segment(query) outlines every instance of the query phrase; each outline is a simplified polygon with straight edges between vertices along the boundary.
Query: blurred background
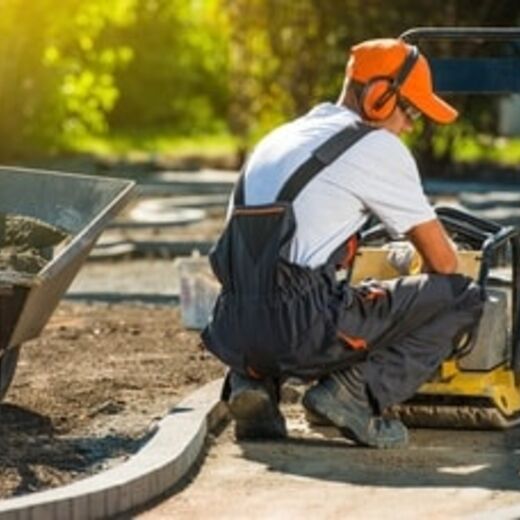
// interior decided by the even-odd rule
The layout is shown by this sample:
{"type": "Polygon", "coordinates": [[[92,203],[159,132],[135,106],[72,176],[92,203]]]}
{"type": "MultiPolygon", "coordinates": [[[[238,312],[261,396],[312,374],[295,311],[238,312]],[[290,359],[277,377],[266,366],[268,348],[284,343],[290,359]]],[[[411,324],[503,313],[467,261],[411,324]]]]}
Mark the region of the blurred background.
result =
{"type": "MultiPolygon", "coordinates": [[[[415,0],[393,0],[389,2],[369,0],[52,0],[0,0],[0,159],[2,163],[34,166],[61,165],[65,168],[99,173],[118,165],[157,162],[158,156],[171,165],[237,168],[256,140],[273,126],[307,111],[316,102],[336,99],[341,86],[348,49],[352,44],[367,38],[396,36],[413,26],[519,26],[520,4],[517,0],[415,0]]],[[[456,162],[458,171],[491,163],[510,170],[520,162],[520,113],[518,100],[507,98],[463,98],[452,100],[463,114],[456,125],[440,129],[422,123],[409,140],[421,164],[442,177],[456,162]]],[[[440,52],[453,53],[451,45],[444,45],[440,52]]]]}

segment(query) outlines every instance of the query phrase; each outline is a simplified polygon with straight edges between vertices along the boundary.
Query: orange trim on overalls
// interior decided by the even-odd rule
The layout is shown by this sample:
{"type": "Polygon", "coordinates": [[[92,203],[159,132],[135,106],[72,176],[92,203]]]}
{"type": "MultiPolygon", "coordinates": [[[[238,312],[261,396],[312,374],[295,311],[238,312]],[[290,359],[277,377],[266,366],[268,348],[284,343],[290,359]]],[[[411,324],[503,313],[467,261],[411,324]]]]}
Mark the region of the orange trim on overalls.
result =
{"type": "Polygon", "coordinates": [[[239,215],[264,215],[281,213],[285,211],[285,207],[272,207],[268,208],[250,208],[252,209],[245,208],[235,209],[232,214],[239,215]]]}
{"type": "Polygon", "coordinates": [[[348,347],[352,348],[354,350],[365,350],[369,347],[366,341],[363,337],[350,336],[340,331],[337,332],[338,337],[346,343],[348,347]]]}
{"type": "Polygon", "coordinates": [[[339,268],[348,269],[352,267],[357,252],[358,246],[358,238],[357,234],[354,234],[346,241],[345,246],[345,255],[339,264],[339,268]]]}
{"type": "Polygon", "coordinates": [[[263,379],[262,376],[251,367],[247,365],[246,369],[247,373],[251,378],[261,380],[259,379],[263,379]]]}
{"type": "Polygon", "coordinates": [[[368,301],[374,300],[378,298],[385,297],[387,293],[384,289],[377,287],[371,287],[366,295],[363,296],[364,299],[368,301]]]}
{"type": "Polygon", "coordinates": [[[355,233],[346,243],[346,255],[345,262],[347,266],[351,266],[353,262],[357,252],[358,246],[358,237],[355,233]]]}

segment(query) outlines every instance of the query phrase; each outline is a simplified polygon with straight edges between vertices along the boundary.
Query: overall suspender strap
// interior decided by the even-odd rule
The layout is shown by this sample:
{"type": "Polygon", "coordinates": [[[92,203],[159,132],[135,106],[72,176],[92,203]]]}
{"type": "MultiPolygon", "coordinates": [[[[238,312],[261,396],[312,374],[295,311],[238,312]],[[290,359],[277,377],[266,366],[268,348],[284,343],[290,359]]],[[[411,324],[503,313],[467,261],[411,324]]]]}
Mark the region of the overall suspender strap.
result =
{"type": "MultiPolygon", "coordinates": [[[[316,149],[312,153],[311,157],[298,167],[295,172],[291,175],[284,185],[276,198],[276,202],[292,202],[300,192],[320,171],[333,162],[348,149],[367,134],[375,129],[375,128],[356,121],[332,136],[316,149]]],[[[245,165],[241,173],[234,192],[234,205],[244,205],[244,187],[245,165]]]]}
{"type": "Polygon", "coordinates": [[[376,128],[357,122],[346,127],[339,132],[335,134],[314,150],[310,158],[301,165],[290,177],[286,182],[279,193],[276,200],[292,202],[306,185],[323,169],[332,163],[341,155],[363,137],[376,128]]]}
{"type": "Polygon", "coordinates": [[[239,178],[235,186],[233,198],[233,204],[235,207],[240,205],[244,205],[245,194],[244,193],[245,188],[244,183],[244,179],[245,175],[246,165],[244,165],[239,176],[239,178]]]}

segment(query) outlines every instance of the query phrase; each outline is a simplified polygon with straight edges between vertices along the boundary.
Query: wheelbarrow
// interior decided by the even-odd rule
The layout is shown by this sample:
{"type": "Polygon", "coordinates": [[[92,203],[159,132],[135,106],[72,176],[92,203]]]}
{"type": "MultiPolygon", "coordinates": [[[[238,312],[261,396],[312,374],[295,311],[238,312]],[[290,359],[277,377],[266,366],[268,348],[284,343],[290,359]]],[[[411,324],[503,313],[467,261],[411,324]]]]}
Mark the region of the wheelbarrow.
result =
{"type": "Polygon", "coordinates": [[[55,247],[45,249],[46,260],[42,268],[29,277],[0,277],[0,402],[5,395],[15,373],[20,348],[23,343],[38,336],[82,265],[100,234],[113,216],[127,203],[135,183],[126,179],[103,178],[81,175],[27,169],[0,167],[0,214],[19,215],[47,224],[64,232],[68,238],[55,247]]]}

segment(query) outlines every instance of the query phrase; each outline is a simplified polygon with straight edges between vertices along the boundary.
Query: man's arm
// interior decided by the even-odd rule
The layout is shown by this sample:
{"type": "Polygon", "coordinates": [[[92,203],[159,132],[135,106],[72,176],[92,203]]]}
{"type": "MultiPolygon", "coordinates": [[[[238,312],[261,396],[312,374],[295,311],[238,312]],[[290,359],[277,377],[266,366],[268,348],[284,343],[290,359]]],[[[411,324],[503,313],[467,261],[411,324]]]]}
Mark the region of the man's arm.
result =
{"type": "Polygon", "coordinates": [[[456,249],[446,232],[441,222],[436,218],[413,227],[407,234],[410,240],[420,254],[424,262],[427,271],[443,274],[451,274],[457,272],[458,262],[456,249]]]}

